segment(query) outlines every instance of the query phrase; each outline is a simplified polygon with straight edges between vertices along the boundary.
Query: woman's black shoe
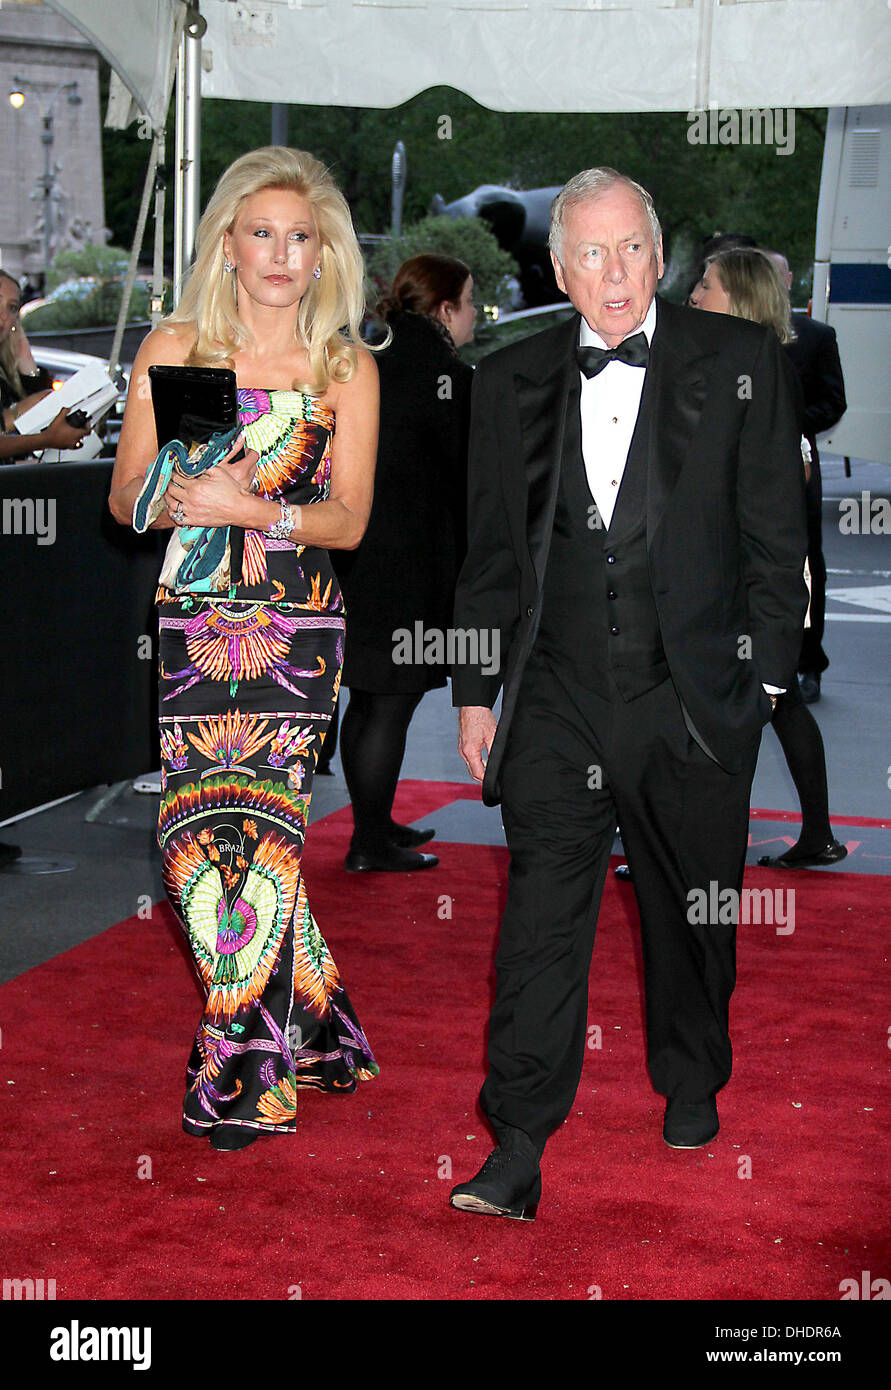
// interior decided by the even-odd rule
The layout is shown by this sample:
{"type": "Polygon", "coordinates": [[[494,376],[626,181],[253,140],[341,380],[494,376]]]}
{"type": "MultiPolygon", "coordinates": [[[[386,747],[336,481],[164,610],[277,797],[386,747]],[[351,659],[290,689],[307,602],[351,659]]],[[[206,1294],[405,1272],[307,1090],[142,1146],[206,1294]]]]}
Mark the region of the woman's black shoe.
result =
{"type": "Polygon", "coordinates": [[[415,830],[410,827],[393,823],[388,832],[388,838],[393,845],[405,849],[415,849],[435,837],[435,828],[431,827],[415,830]]]}
{"type": "Polygon", "coordinates": [[[847,856],[847,848],[833,838],[820,851],[800,853],[794,847],[780,856],[761,856],[757,862],[759,866],[783,869],[794,869],[825,866],[841,861],[847,856]]]}
{"type": "Polygon", "coordinates": [[[212,1129],[210,1136],[210,1145],[219,1151],[233,1151],[245,1148],[252,1143],[259,1137],[260,1131],[250,1129],[246,1127],[223,1124],[212,1129]]]}
{"type": "Polygon", "coordinates": [[[418,853],[395,846],[391,846],[385,850],[368,855],[351,849],[344,860],[344,868],[350,873],[367,872],[410,872],[435,867],[439,861],[437,855],[418,853]]]}

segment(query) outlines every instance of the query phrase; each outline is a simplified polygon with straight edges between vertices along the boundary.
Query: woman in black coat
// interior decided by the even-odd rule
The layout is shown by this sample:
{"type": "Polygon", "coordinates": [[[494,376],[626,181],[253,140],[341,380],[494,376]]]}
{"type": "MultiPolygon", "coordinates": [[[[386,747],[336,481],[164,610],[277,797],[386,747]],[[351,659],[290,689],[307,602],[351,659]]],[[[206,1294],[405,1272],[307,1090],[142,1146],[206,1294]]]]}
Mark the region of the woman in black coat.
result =
{"type": "MultiPolygon", "coordinates": [[[[796,679],[786,691],[775,696],[772,722],[800,799],[802,822],[798,841],[781,855],[759,857],[758,865],[784,869],[824,866],[841,861],[847,854],[847,849],[833,836],[829,818],[828,787],[824,745],[817,722],[805,704],[796,679]]],[[[689,299],[691,307],[746,318],[772,327],[784,346],[793,336],[788,291],[776,265],[765,252],[755,248],[737,247],[721,250],[707,264],[689,299]]],[[[803,438],[805,425],[804,397],[796,377],[792,379],[803,438]]]]}
{"type": "Polygon", "coordinates": [[[407,260],[398,270],[390,293],[376,308],[392,332],[392,341],[377,357],[380,378],[381,410],[374,501],[368,527],[357,550],[333,555],[348,615],[342,683],[350,688],[349,704],[341,725],[341,757],[354,813],[354,833],[345,866],[348,871],[407,871],[435,866],[437,857],[415,851],[436,832],[398,825],[391,815],[410,720],[425,691],[446,685],[448,655],[444,640],[451,625],[455,584],[466,544],[466,458],[472,369],[458,359],[457,348],[472,340],[475,315],[472,274],[462,261],[426,253],[407,260]]]}

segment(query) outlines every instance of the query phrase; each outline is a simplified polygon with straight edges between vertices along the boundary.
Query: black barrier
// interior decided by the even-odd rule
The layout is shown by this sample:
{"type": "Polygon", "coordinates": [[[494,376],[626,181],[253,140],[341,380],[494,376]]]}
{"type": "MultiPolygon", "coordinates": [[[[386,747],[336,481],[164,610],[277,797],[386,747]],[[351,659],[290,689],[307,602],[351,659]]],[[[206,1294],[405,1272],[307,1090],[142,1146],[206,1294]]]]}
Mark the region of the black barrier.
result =
{"type": "Polygon", "coordinates": [[[112,462],[79,462],[59,465],[24,464],[0,467],[0,533],[2,537],[2,578],[0,582],[0,642],[3,646],[0,685],[0,820],[76,791],[132,777],[160,766],[157,738],[157,620],[153,600],[168,532],[152,532],[142,537],[115,522],[107,508],[112,462]]]}

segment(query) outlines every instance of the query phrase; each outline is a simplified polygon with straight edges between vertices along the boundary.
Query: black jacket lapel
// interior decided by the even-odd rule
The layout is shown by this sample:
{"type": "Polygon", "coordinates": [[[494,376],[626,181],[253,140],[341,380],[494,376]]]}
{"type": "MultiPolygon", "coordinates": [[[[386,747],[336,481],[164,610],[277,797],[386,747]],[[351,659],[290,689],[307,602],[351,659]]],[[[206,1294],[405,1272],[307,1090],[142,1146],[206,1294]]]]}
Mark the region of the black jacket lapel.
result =
{"type": "Polygon", "coordinates": [[[571,390],[575,386],[575,408],[578,409],[578,372],[574,352],[578,339],[579,318],[575,316],[568,324],[560,327],[553,355],[542,363],[542,369],[516,374],[515,379],[527,485],[526,530],[529,549],[539,590],[543,584],[557,495],[566,428],[567,405],[571,390]]]}
{"type": "MultiPolygon", "coordinates": [[[[689,334],[674,306],[657,297],[657,316],[638,424],[648,426],[648,451],[647,542],[650,547],[687,456],[690,442],[697,428],[707,393],[709,380],[717,354],[703,349],[689,334]]],[[[636,430],[632,448],[637,443],[640,431],[636,430]]]]}

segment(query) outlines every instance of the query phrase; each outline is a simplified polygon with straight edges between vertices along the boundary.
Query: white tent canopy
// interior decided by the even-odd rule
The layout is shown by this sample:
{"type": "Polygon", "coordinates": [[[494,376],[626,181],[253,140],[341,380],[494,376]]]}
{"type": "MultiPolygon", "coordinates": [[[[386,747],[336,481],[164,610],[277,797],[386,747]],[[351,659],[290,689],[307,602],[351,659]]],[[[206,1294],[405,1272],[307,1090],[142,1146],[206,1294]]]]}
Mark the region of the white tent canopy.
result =
{"type": "MultiPolygon", "coordinates": [[[[451,85],[491,108],[506,111],[685,111],[708,106],[739,109],[882,104],[891,101],[891,10],[886,0],[200,0],[200,11],[208,26],[202,42],[201,96],[307,104],[391,107],[432,86],[451,85]]],[[[47,0],[80,29],[108,59],[153,125],[164,124],[168,64],[175,16],[185,0],[132,0],[115,6],[107,0],[47,0]]]]}

